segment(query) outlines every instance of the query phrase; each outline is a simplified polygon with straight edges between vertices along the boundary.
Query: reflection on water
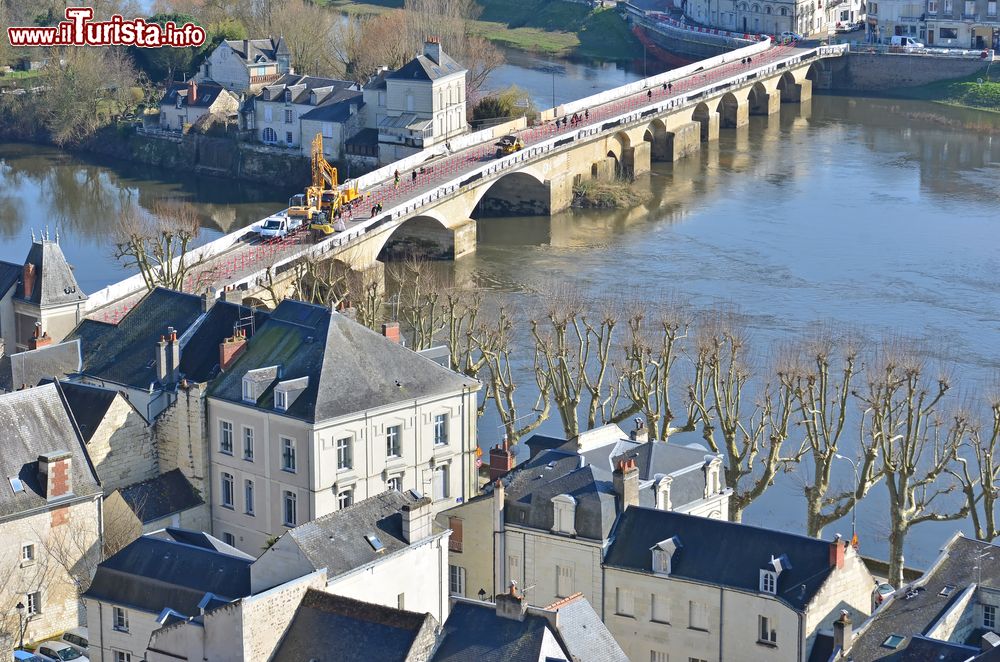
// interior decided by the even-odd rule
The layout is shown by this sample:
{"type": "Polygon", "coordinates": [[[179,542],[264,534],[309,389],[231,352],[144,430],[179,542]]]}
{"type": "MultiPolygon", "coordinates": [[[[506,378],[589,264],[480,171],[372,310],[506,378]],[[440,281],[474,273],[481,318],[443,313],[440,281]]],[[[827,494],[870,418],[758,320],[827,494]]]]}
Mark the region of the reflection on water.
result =
{"type": "Polygon", "coordinates": [[[202,229],[197,243],[205,243],[257,220],[284,205],[288,195],[272,188],[209,177],[201,177],[120,163],[109,165],[82,159],[52,148],[26,144],[0,144],[0,259],[17,263],[23,260],[28,251],[32,230],[36,235],[46,228],[60,233],[62,246],[84,291],[93,292],[128,275],[111,259],[115,219],[122,203],[132,200],[148,210],[159,199],[180,199],[194,203],[200,212],[202,229]]]}

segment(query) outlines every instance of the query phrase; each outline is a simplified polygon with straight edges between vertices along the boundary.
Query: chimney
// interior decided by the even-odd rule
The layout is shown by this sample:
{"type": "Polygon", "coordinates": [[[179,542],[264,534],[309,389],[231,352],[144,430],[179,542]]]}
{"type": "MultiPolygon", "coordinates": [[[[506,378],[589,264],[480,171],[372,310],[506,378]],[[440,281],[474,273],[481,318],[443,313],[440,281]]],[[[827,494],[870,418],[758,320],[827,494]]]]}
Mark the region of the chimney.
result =
{"type": "Polygon", "coordinates": [[[639,472],[634,458],[624,457],[619,460],[613,474],[613,483],[615,491],[619,498],[621,510],[624,511],[628,506],[639,506],[639,472]]]}
{"type": "Polygon", "coordinates": [[[506,593],[502,593],[495,596],[496,613],[497,617],[524,622],[528,606],[523,595],[518,592],[516,586],[516,582],[511,581],[509,589],[506,593]]]}
{"type": "Polygon", "coordinates": [[[848,610],[841,610],[839,618],[833,624],[833,629],[834,651],[839,650],[843,653],[849,651],[852,645],[852,622],[848,610]]]}
{"type": "Polygon", "coordinates": [[[157,344],[156,349],[155,364],[156,378],[161,384],[165,384],[169,373],[167,345],[167,341],[165,336],[161,335],[160,339],[157,344]]]}
{"type": "Polygon", "coordinates": [[[188,96],[187,100],[189,106],[194,104],[196,102],[198,89],[197,88],[197,84],[193,78],[187,82],[188,88],[188,96]]]}
{"type": "Polygon", "coordinates": [[[39,455],[38,462],[39,482],[45,491],[45,497],[49,502],[72,494],[72,477],[71,473],[72,463],[72,454],[68,451],[54,451],[39,455]]]}
{"type": "Polygon", "coordinates": [[[216,301],[215,291],[211,288],[207,289],[201,296],[201,306],[202,312],[208,312],[214,305],[216,301]]]}
{"type": "Polygon", "coordinates": [[[509,442],[505,437],[502,443],[490,449],[489,467],[490,482],[496,482],[499,477],[504,475],[515,467],[514,453],[510,449],[509,442]]]}
{"type": "Polygon", "coordinates": [[[243,352],[245,350],[247,342],[245,331],[239,330],[234,332],[233,336],[225,339],[219,346],[219,364],[220,370],[224,371],[228,369],[243,352]]]}
{"type": "Polygon", "coordinates": [[[233,303],[238,305],[242,305],[243,297],[243,290],[234,288],[224,290],[222,297],[225,302],[229,303],[233,303]]]}
{"type": "Polygon", "coordinates": [[[402,533],[404,540],[411,544],[428,537],[432,532],[431,501],[428,497],[423,497],[414,502],[402,506],[402,533]]]}
{"type": "Polygon", "coordinates": [[[842,535],[837,533],[834,540],[830,545],[830,549],[829,558],[830,566],[836,569],[841,569],[844,567],[845,559],[845,544],[842,540],[842,535]]]}
{"type": "Polygon", "coordinates": [[[244,38],[243,43],[243,49],[245,61],[249,62],[251,61],[249,49],[249,40],[244,38]]]}
{"type": "Polygon", "coordinates": [[[382,335],[397,344],[399,344],[401,340],[398,322],[387,322],[382,325],[382,335]]]}
{"type": "Polygon", "coordinates": [[[166,376],[169,383],[175,383],[179,381],[180,346],[175,329],[172,327],[168,327],[166,341],[167,344],[166,349],[166,376]]]}
{"type": "Polygon", "coordinates": [[[494,533],[502,533],[504,530],[504,515],[503,511],[505,506],[505,488],[502,481],[498,480],[494,482],[494,491],[493,495],[494,505],[494,533]]]}
{"type": "Polygon", "coordinates": [[[30,299],[35,285],[36,267],[33,263],[26,263],[23,267],[22,279],[23,287],[23,297],[26,299],[30,299]]]}
{"type": "Polygon", "coordinates": [[[33,350],[50,345],[52,344],[53,340],[48,334],[47,332],[41,332],[41,322],[36,322],[33,336],[29,342],[29,349],[33,350]]]}
{"type": "Polygon", "coordinates": [[[645,426],[645,422],[640,418],[634,418],[635,428],[630,433],[630,439],[640,443],[648,442],[648,432],[645,426]]]}
{"type": "Polygon", "coordinates": [[[428,37],[425,42],[424,47],[423,54],[432,60],[436,64],[440,64],[442,51],[439,37],[428,37]]]}

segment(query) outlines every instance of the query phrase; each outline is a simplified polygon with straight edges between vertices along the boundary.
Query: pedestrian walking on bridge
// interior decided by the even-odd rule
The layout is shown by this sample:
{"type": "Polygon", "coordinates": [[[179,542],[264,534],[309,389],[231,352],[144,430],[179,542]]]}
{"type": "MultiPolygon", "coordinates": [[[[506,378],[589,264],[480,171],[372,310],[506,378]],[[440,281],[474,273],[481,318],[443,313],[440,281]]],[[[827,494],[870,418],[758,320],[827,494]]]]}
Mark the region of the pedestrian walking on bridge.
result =
{"type": "Polygon", "coordinates": [[[398,188],[400,181],[400,175],[398,169],[394,171],[394,188],[398,188]]]}

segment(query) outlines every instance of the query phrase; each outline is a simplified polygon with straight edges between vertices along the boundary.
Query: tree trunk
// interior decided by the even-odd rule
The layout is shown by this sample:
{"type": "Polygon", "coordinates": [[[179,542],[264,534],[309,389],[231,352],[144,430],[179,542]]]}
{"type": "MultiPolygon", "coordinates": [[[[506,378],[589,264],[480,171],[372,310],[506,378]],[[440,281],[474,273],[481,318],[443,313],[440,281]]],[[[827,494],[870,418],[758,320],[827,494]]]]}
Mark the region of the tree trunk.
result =
{"type": "Polygon", "coordinates": [[[888,582],[894,587],[898,589],[903,585],[904,551],[904,545],[907,527],[904,520],[898,514],[894,513],[892,519],[889,540],[889,563],[888,582]]]}
{"type": "Polygon", "coordinates": [[[806,499],[807,521],[807,535],[816,538],[821,538],[823,533],[824,523],[824,519],[822,513],[821,497],[822,493],[816,486],[807,485],[804,489],[804,494],[806,499]]]}

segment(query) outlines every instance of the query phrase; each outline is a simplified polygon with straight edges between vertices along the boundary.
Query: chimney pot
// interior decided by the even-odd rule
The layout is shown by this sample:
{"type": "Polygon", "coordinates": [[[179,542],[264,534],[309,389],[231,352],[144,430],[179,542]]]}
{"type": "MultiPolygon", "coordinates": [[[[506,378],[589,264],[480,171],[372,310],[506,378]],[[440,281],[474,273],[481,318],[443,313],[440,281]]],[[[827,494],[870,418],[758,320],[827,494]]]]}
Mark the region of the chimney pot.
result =
{"type": "Polygon", "coordinates": [[[839,618],[833,623],[834,639],[834,647],[835,651],[839,649],[842,655],[851,649],[853,636],[852,629],[852,622],[848,610],[841,610],[839,618]]]}
{"type": "Polygon", "coordinates": [[[620,458],[613,473],[613,483],[615,491],[619,498],[620,506],[623,512],[628,506],[639,506],[639,472],[634,458],[629,457],[620,458]]]}
{"type": "Polygon", "coordinates": [[[382,335],[388,339],[398,344],[399,344],[401,340],[399,326],[398,322],[387,322],[382,325],[382,335]]]}
{"type": "Polygon", "coordinates": [[[219,347],[219,364],[220,370],[226,371],[245,350],[247,342],[244,330],[235,331],[233,336],[224,340],[219,347]]]}
{"type": "Polygon", "coordinates": [[[837,533],[833,541],[830,545],[830,566],[836,569],[843,569],[845,562],[845,545],[840,534],[837,533]]]}
{"type": "Polygon", "coordinates": [[[23,289],[23,297],[28,300],[32,295],[34,287],[36,274],[36,266],[32,263],[26,263],[23,267],[22,279],[23,289]]]}
{"type": "Polygon", "coordinates": [[[407,543],[412,544],[431,535],[432,529],[431,499],[424,497],[412,503],[406,504],[402,507],[402,534],[407,543]]]}
{"type": "Polygon", "coordinates": [[[496,612],[497,616],[503,618],[520,621],[524,620],[528,606],[523,595],[518,592],[516,586],[516,582],[511,580],[508,591],[495,596],[496,612]]]}
{"type": "Polygon", "coordinates": [[[39,455],[38,462],[39,482],[44,487],[46,500],[51,501],[72,494],[72,454],[68,451],[54,451],[39,455]]]}
{"type": "Polygon", "coordinates": [[[498,445],[490,449],[489,465],[490,481],[495,483],[498,478],[504,475],[513,469],[515,465],[515,457],[509,446],[509,442],[505,437],[501,445],[498,445]]]}

